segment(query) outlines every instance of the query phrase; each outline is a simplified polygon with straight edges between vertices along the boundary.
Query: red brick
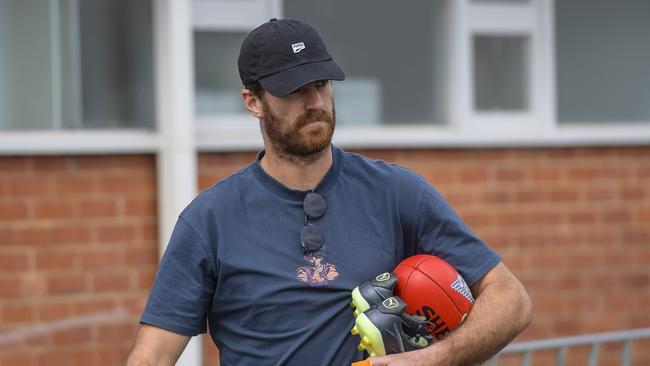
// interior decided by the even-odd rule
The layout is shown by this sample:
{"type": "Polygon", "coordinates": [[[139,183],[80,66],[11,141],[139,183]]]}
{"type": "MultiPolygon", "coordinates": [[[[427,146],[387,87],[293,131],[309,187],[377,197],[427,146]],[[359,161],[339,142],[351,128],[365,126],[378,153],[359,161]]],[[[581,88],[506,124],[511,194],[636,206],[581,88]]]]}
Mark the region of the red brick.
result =
{"type": "Polygon", "coordinates": [[[460,171],[460,181],[467,184],[470,183],[485,183],[488,179],[488,171],[484,168],[479,167],[475,167],[471,169],[465,169],[460,171]]]}
{"type": "Polygon", "coordinates": [[[36,254],[36,266],[37,270],[41,271],[45,271],[61,269],[72,269],[76,268],[78,259],[76,253],[72,252],[60,252],[62,251],[55,252],[47,251],[49,252],[39,253],[36,254]]]}
{"type": "Polygon", "coordinates": [[[109,268],[119,266],[125,263],[123,250],[99,250],[97,251],[92,251],[83,253],[81,257],[81,263],[84,270],[104,268],[109,268]]]}
{"type": "Polygon", "coordinates": [[[514,212],[509,212],[507,213],[501,213],[496,216],[496,221],[499,225],[508,226],[512,226],[512,225],[516,226],[531,223],[529,216],[524,213],[514,212]]]}
{"type": "Polygon", "coordinates": [[[635,214],[635,217],[638,222],[650,223],[650,206],[645,206],[647,207],[642,207],[637,210],[635,214]]]}
{"type": "Polygon", "coordinates": [[[108,217],[112,217],[117,216],[118,212],[118,206],[117,208],[118,201],[114,199],[112,200],[93,200],[89,201],[85,200],[80,203],[80,213],[82,217],[87,218],[108,217]]]}
{"type": "Polygon", "coordinates": [[[17,350],[12,352],[8,354],[0,354],[0,366],[32,366],[36,365],[36,361],[34,353],[27,350],[17,350]]]}
{"type": "Polygon", "coordinates": [[[51,275],[48,279],[48,283],[49,293],[55,295],[63,294],[80,293],[85,290],[85,276],[78,274],[66,274],[64,275],[51,275]]]}
{"type": "Polygon", "coordinates": [[[578,195],[577,190],[570,188],[565,188],[563,189],[554,189],[549,192],[548,200],[555,202],[569,202],[578,200],[578,195]]]}
{"type": "Polygon", "coordinates": [[[593,189],[590,189],[586,191],[586,196],[587,200],[592,201],[608,201],[612,200],[615,196],[614,192],[610,189],[606,188],[597,188],[593,189]]]}
{"type": "Polygon", "coordinates": [[[96,178],[81,176],[63,176],[61,177],[57,177],[55,184],[55,191],[58,197],[71,195],[82,196],[93,194],[99,192],[98,183],[98,179],[96,178]]]}
{"type": "Polygon", "coordinates": [[[116,307],[112,300],[86,299],[83,300],[81,300],[75,304],[75,312],[81,315],[90,314],[112,310],[116,307]]]}
{"type": "Polygon", "coordinates": [[[512,168],[501,168],[496,171],[496,177],[498,181],[521,181],[525,179],[526,175],[522,169],[512,168]]]}
{"type": "Polygon", "coordinates": [[[152,242],[157,243],[158,239],[158,225],[155,223],[143,223],[140,227],[140,239],[152,242]]]}
{"type": "Polygon", "coordinates": [[[5,221],[9,221],[24,220],[28,219],[28,208],[26,202],[0,202],[0,222],[5,221]]]}
{"type": "Polygon", "coordinates": [[[33,307],[27,304],[21,303],[23,304],[5,304],[2,308],[2,313],[3,325],[26,323],[32,322],[34,319],[34,312],[33,307]]]}
{"type": "Polygon", "coordinates": [[[603,212],[603,218],[605,223],[623,223],[628,221],[632,218],[630,212],[626,209],[611,209],[603,212]]]}
{"type": "Polygon", "coordinates": [[[42,273],[38,272],[28,272],[25,274],[21,275],[22,288],[23,298],[28,299],[38,299],[43,297],[48,294],[48,284],[46,276],[42,273]]]}
{"type": "Polygon", "coordinates": [[[514,196],[514,200],[521,203],[540,202],[544,200],[543,195],[540,190],[526,189],[528,190],[523,190],[515,192],[514,196]]]}
{"type": "Polygon", "coordinates": [[[559,212],[543,212],[534,212],[530,213],[530,218],[532,222],[538,225],[543,224],[557,224],[561,222],[561,217],[559,212]]]}
{"type": "Polygon", "coordinates": [[[120,224],[108,226],[103,226],[96,228],[97,236],[97,240],[100,242],[118,242],[125,243],[133,241],[135,237],[135,230],[134,226],[130,225],[120,224]]]}
{"type": "Polygon", "coordinates": [[[626,188],[622,188],[620,192],[620,198],[624,200],[629,200],[633,201],[640,200],[646,197],[645,191],[642,188],[638,187],[630,187],[626,188]]]}
{"type": "Polygon", "coordinates": [[[98,340],[101,342],[119,342],[134,339],[137,332],[137,325],[134,321],[133,323],[119,324],[102,325],[98,326],[98,340]]]}
{"type": "Polygon", "coordinates": [[[96,292],[104,292],[125,291],[130,288],[130,280],[128,274],[121,272],[115,273],[107,273],[95,274],[93,277],[93,290],[96,292]]]}
{"type": "Polygon", "coordinates": [[[24,173],[29,172],[31,164],[29,158],[23,157],[10,157],[4,156],[0,158],[0,171],[3,175],[7,174],[24,173]]]}
{"type": "Polygon", "coordinates": [[[597,218],[597,214],[591,210],[589,211],[577,211],[569,212],[568,215],[569,223],[574,224],[592,224],[596,222],[597,218]]]}
{"type": "Polygon", "coordinates": [[[90,341],[91,337],[91,333],[90,328],[86,327],[73,327],[75,328],[61,330],[54,333],[53,338],[55,346],[56,345],[74,344],[77,346],[86,342],[90,341]]]}
{"type": "Polygon", "coordinates": [[[142,290],[149,290],[151,287],[154,281],[156,273],[156,268],[152,266],[151,270],[147,271],[139,271],[137,275],[137,283],[136,285],[137,289],[142,290]]]}
{"type": "Polygon", "coordinates": [[[145,248],[130,248],[124,252],[125,259],[127,264],[136,266],[139,268],[143,265],[151,265],[155,266],[158,262],[158,248],[155,246],[150,246],[145,248]]]}
{"type": "Polygon", "coordinates": [[[513,197],[508,191],[502,190],[494,190],[483,193],[482,197],[482,201],[486,203],[492,203],[499,204],[508,202],[512,201],[513,197]]]}
{"type": "Polygon", "coordinates": [[[79,157],[76,161],[76,169],[83,171],[87,170],[103,172],[110,171],[118,166],[120,157],[116,155],[91,155],[79,157]]]}
{"type": "Polygon", "coordinates": [[[7,272],[24,271],[29,268],[29,255],[25,253],[0,253],[0,272],[7,272]]]}
{"type": "Polygon", "coordinates": [[[36,219],[59,219],[74,218],[78,217],[77,207],[72,203],[68,201],[43,201],[37,202],[34,206],[34,215],[36,219]]]}
{"type": "Polygon", "coordinates": [[[21,281],[15,278],[0,277],[0,298],[13,298],[20,297],[22,294],[21,285],[21,281]]]}
{"type": "Polygon", "coordinates": [[[51,234],[51,229],[47,227],[37,226],[32,227],[23,227],[15,228],[11,231],[10,235],[7,240],[9,241],[3,244],[24,245],[46,245],[50,242],[51,234]]]}
{"type": "Polygon", "coordinates": [[[62,320],[67,319],[73,316],[73,303],[68,300],[63,302],[47,302],[41,303],[36,306],[36,314],[38,319],[42,322],[46,322],[62,320]]]}
{"type": "Polygon", "coordinates": [[[557,168],[545,168],[539,167],[537,168],[533,168],[532,173],[532,179],[536,181],[556,181],[560,179],[561,175],[557,168]]]}
{"type": "Polygon", "coordinates": [[[69,162],[68,157],[58,156],[41,156],[33,159],[32,163],[33,165],[33,173],[36,175],[42,174],[57,173],[66,173],[69,169],[70,165],[69,162]]]}
{"type": "Polygon", "coordinates": [[[17,197],[52,197],[54,194],[54,180],[45,178],[37,179],[32,177],[26,178],[21,177],[9,180],[9,190],[11,195],[17,197]]]}
{"type": "Polygon", "coordinates": [[[149,198],[130,198],[125,200],[125,215],[128,216],[140,217],[144,216],[149,217],[156,216],[157,212],[157,204],[155,199],[153,197],[149,198]]]}
{"type": "Polygon", "coordinates": [[[123,177],[119,176],[115,177],[111,176],[112,177],[106,177],[99,182],[100,191],[104,193],[116,194],[123,193],[129,194],[140,193],[147,193],[152,194],[156,192],[156,182],[154,177],[132,176],[125,176],[123,177]]]}
{"type": "Polygon", "coordinates": [[[73,224],[67,224],[64,226],[58,226],[52,229],[52,235],[51,242],[57,244],[71,244],[86,243],[91,241],[91,230],[90,228],[79,223],[73,224]]]}
{"type": "Polygon", "coordinates": [[[118,165],[123,168],[127,168],[138,171],[153,171],[156,161],[155,155],[123,155],[118,157],[118,165]]]}

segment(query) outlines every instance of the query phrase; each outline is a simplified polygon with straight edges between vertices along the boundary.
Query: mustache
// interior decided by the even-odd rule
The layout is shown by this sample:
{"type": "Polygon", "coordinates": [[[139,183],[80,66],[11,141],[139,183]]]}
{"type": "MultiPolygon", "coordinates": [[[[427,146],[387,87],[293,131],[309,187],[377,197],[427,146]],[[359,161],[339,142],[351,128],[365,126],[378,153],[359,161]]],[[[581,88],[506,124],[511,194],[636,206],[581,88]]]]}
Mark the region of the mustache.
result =
{"type": "Polygon", "coordinates": [[[333,122],[333,118],[332,114],[325,110],[321,109],[310,109],[297,119],[296,128],[301,128],[305,126],[310,123],[318,121],[323,121],[332,124],[333,122]]]}

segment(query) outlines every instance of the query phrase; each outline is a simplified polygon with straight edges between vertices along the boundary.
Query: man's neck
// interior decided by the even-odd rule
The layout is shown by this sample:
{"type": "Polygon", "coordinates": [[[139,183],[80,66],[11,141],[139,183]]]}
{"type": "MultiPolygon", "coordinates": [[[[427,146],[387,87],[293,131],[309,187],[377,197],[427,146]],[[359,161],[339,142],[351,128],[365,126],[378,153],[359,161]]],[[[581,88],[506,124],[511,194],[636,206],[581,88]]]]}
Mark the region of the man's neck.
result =
{"type": "Polygon", "coordinates": [[[274,151],[272,147],[267,146],[265,153],[260,162],[262,169],[268,174],[289,188],[296,190],[309,190],[314,189],[327,173],[332,164],[332,149],[330,145],[322,151],[313,155],[306,157],[285,156],[274,151]]]}

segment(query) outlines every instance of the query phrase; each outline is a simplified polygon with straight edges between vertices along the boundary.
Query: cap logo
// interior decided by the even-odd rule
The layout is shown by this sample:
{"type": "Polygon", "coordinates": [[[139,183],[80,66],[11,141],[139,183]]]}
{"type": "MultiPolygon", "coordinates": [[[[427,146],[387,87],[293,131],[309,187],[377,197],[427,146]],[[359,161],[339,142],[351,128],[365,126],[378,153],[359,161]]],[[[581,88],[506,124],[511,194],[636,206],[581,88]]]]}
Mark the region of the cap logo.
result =
{"type": "Polygon", "coordinates": [[[305,49],[305,44],[302,42],[298,42],[300,43],[295,43],[291,45],[294,53],[298,53],[304,49],[305,49]]]}

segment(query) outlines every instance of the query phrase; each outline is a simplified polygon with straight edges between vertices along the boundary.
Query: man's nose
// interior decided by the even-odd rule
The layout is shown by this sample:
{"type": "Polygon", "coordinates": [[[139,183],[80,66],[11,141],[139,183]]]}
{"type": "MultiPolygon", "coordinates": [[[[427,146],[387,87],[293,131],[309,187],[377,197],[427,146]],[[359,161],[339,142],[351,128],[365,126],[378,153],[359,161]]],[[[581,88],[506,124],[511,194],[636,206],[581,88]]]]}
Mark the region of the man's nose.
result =
{"type": "Polygon", "coordinates": [[[306,96],[305,94],[307,106],[309,109],[323,109],[325,105],[323,91],[316,87],[314,83],[309,84],[305,90],[306,96]]]}

